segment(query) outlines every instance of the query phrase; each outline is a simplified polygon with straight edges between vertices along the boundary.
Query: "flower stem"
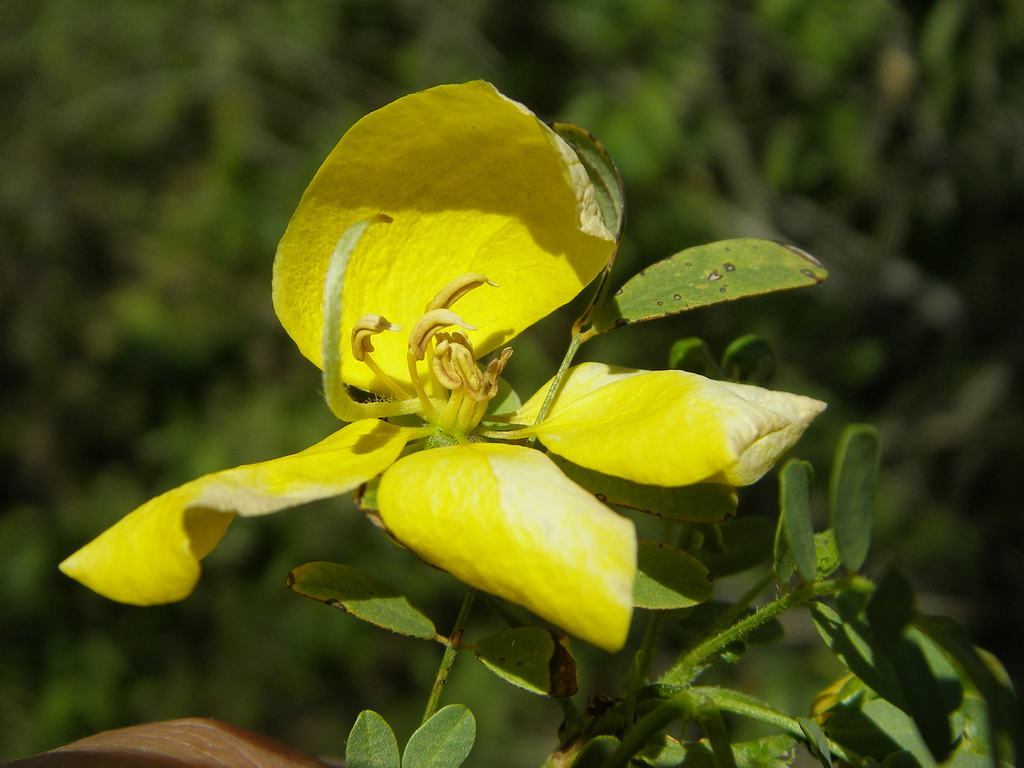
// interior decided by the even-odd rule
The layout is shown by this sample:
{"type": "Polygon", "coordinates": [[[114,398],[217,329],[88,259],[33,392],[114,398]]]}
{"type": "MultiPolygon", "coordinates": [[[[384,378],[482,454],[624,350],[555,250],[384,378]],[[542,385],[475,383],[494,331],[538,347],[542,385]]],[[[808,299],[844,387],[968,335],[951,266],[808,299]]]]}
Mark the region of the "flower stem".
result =
{"type": "Polygon", "coordinates": [[[438,711],[442,688],[446,683],[454,661],[476,592],[476,588],[469,588],[464,599],[450,638],[446,645],[439,669],[426,707],[422,722],[424,723],[438,711]]]}
{"type": "Polygon", "coordinates": [[[572,361],[582,342],[582,336],[575,330],[568,349],[552,382],[534,424],[539,424],[545,418],[559,391],[566,372],[571,364],[572,361]]]}

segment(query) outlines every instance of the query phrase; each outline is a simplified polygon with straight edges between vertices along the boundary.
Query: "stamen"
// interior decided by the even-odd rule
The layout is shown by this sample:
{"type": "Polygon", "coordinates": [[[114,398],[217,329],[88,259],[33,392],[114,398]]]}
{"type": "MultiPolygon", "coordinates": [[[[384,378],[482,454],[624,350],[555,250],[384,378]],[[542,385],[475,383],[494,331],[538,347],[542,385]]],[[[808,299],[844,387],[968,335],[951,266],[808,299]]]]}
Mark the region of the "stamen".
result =
{"type": "Polygon", "coordinates": [[[468,273],[456,278],[439,291],[426,307],[424,312],[429,312],[435,309],[447,309],[469,292],[486,283],[493,287],[501,287],[497,284],[492,282],[482,275],[475,273],[468,273]]]}
{"type": "Polygon", "coordinates": [[[363,316],[355,323],[351,335],[351,344],[354,358],[366,364],[386,387],[400,400],[407,400],[410,394],[407,390],[396,382],[378,366],[369,353],[375,351],[372,342],[372,336],[385,331],[397,332],[402,330],[402,326],[391,323],[381,315],[371,313],[363,316]]]}
{"type": "Polygon", "coordinates": [[[419,376],[417,361],[414,350],[410,346],[407,355],[407,359],[410,376],[412,382],[417,396],[419,398],[421,406],[421,415],[426,419],[428,415],[433,416],[436,421],[439,413],[426,393],[419,376]]]}
{"type": "Polygon", "coordinates": [[[449,350],[449,356],[451,368],[460,381],[474,397],[482,382],[483,376],[472,355],[471,351],[462,345],[452,345],[449,350]]]}
{"type": "Polygon", "coordinates": [[[391,323],[380,314],[366,314],[357,320],[352,330],[351,337],[351,343],[354,359],[363,362],[366,352],[373,352],[372,336],[385,331],[397,332],[402,330],[402,326],[391,323]]]}
{"type": "Polygon", "coordinates": [[[458,432],[459,420],[459,416],[465,401],[474,402],[465,396],[464,390],[460,388],[452,391],[448,400],[445,408],[438,422],[438,427],[440,430],[453,435],[458,432]]]}
{"type": "Polygon", "coordinates": [[[424,360],[426,349],[429,342],[437,332],[446,327],[456,325],[471,331],[478,330],[475,326],[467,325],[459,316],[447,309],[434,309],[425,313],[413,326],[409,339],[409,351],[415,356],[416,360],[424,360]]]}
{"type": "Polygon", "coordinates": [[[479,425],[486,413],[486,411],[490,398],[482,400],[475,403],[475,407],[472,413],[470,424],[470,428],[474,428],[479,425]]]}
{"type": "Polygon", "coordinates": [[[497,394],[498,386],[498,378],[506,365],[513,352],[512,347],[506,347],[502,351],[499,357],[491,360],[483,376],[485,388],[484,395],[484,399],[489,400],[497,394]]]}
{"type": "Polygon", "coordinates": [[[462,381],[451,362],[451,358],[449,353],[451,345],[449,334],[438,334],[438,340],[431,361],[432,372],[442,386],[449,390],[454,390],[462,387],[462,381]]]}
{"type": "Polygon", "coordinates": [[[471,430],[477,425],[473,421],[473,416],[478,405],[478,401],[469,396],[463,398],[459,408],[455,430],[456,434],[463,434],[471,430]]]}

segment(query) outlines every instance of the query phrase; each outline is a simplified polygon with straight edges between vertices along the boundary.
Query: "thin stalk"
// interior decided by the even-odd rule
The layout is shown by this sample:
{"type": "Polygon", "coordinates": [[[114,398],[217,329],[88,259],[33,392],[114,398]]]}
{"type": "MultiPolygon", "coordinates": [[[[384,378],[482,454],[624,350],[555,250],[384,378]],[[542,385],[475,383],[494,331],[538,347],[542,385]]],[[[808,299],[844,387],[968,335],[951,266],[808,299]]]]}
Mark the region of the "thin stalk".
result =
{"type": "Polygon", "coordinates": [[[553,380],[540,409],[534,424],[539,424],[546,416],[556,396],[559,391],[566,372],[570,366],[572,361],[582,342],[581,337],[578,332],[574,330],[573,336],[568,349],[553,380]]]}
{"type": "MultiPolygon", "coordinates": [[[[693,694],[705,696],[712,700],[720,710],[743,716],[747,718],[768,724],[801,740],[806,741],[807,737],[797,720],[767,704],[744,694],[721,688],[696,686],[689,689],[693,694]]],[[[830,739],[826,739],[831,754],[851,765],[860,765],[861,758],[830,739]]]]}
{"type": "Polygon", "coordinates": [[[722,627],[728,626],[737,619],[758,596],[775,581],[775,573],[773,569],[769,569],[765,574],[732,605],[720,615],[718,619],[704,632],[700,639],[708,636],[722,627]]]}
{"type": "MultiPolygon", "coordinates": [[[[600,277],[598,287],[591,301],[575,325],[577,331],[589,322],[595,311],[604,304],[611,286],[611,276],[620,241],[617,237],[614,249],[600,277]]],[[[593,335],[588,332],[585,335],[588,339],[593,335]]],[[[618,236],[621,237],[621,228],[618,236]]],[[[625,212],[623,208],[623,217],[625,212]]]]}
{"type": "Polygon", "coordinates": [[[424,723],[432,717],[438,709],[442,690],[446,682],[453,665],[454,661],[476,592],[476,588],[469,588],[464,599],[449,640],[445,645],[445,649],[437,675],[426,707],[422,722],[424,723]]]}
{"type": "Polygon", "coordinates": [[[768,604],[751,615],[719,633],[697,644],[681,656],[671,668],[660,678],[659,683],[674,685],[687,685],[695,678],[708,659],[721,651],[732,642],[742,639],[757,627],[792,607],[815,598],[833,594],[845,588],[860,586],[858,578],[848,576],[838,579],[805,584],[788,594],[768,604]]]}

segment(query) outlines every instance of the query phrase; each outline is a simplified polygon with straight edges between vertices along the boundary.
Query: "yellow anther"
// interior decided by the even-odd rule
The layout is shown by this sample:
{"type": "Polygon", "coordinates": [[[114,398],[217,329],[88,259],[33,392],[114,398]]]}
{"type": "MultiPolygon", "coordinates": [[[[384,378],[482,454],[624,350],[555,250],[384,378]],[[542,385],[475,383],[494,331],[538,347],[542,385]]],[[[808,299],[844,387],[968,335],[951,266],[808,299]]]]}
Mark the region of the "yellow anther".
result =
{"type": "Polygon", "coordinates": [[[409,350],[417,360],[424,360],[427,346],[435,334],[442,329],[452,325],[457,325],[467,330],[474,331],[477,327],[468,325],[455,313],[447,309],[434,309],[425,313],[414,325],[410,333],[409,342],[409,350]]]}
{"type": "Polygon", "coordinates": [[[487,284],[493,287],[499,287],[499,285],[488,280],[485,276],[475,273],[467,273],[453,280],[438,292],[432,300],[426,306],[425,311],[429,312],[436,309],[447,309],[469,292],[482,285],[487,284]]]}
{"type": "Polygon", "coordinates": [[[443,336],[447,337],[447,334],[438,334],[435,350],[431,362],[432,371],[441,385],[450,390],[454,390],[462,387],[462,381],[451,362],[449,351],[451,346],[449,338],[439,338],[443,336]]]}
{"type": "Polygon", "coordinates": [[[402,330],[402,326],[391,323],[381,315],[372,313],[364,315],[358,319],[352,330],[351,343],[354,359],[363,362],[367,352],[373,352],[372,336],[387,331],[396,332],[402,330]]]}
{"type": "Polygon", "coordinates": [[[480,389],[480,397],[475,398],[478,400],[489,400],[497,394],[498,386],[498,378],[506,365],[513,352],[512,347],[506,347],[502,351],[499,357],[492,359],[483,375],[482,385],[480,389]]]}

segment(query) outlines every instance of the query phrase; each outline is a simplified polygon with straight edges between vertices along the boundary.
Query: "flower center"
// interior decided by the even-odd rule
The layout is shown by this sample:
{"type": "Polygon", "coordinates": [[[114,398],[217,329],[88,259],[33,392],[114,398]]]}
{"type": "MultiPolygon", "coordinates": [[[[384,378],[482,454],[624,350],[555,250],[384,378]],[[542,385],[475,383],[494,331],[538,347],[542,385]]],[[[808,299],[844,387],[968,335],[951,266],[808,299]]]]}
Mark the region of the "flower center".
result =
{"type": "Polygon", "coordinates": [[[456,302],[471,291],[484,285],[497,286],[482,275],[471,273],[456,278],[438,292],[410,330],[407,352],[408,369],[414,393],[395,381],[382,370],[373,359],[372,336],[386,331],[397,332],[403,329],[377,314],[367,314],[359,319],[352,330],[351,343],[354,358],[366,364],[389,391],[402,401],[418,397],[420,402],[419,415],[442,432],[455,436],[466,435],[478,426],[498,388],[498,378],[512,354],[512,349],[507,347],[483,369],[477,364],[475,351],[467,335],[460,331],[446,332],[446,328],[457,326],[468,331],[477,330],[450,309],[456,302]],[[420,364],[424,360],[428,363],[422,371],[420,364]]]}

